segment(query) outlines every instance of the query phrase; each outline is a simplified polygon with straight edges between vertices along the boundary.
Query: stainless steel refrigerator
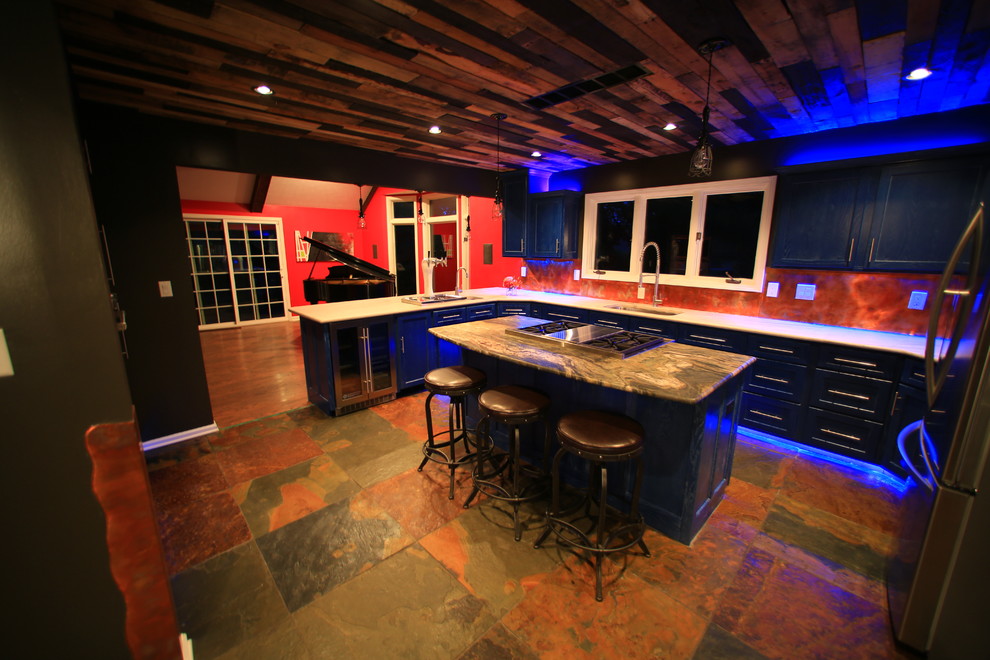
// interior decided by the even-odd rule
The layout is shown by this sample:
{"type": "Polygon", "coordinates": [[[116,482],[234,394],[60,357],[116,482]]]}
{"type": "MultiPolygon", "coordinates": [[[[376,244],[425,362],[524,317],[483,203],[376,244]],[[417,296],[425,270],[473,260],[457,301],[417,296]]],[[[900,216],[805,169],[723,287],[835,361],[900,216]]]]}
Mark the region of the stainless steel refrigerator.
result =
{"type": "Polygon", "coordinates": [[[897,439],[902,461],[910,472],[909,486],[902,500],[902,525],[887,573],[887,592],[895,635],[902,643],[928,654],[932,660],[990,658],[990,469],[986,469],[990,452],[990,296],[990,227],[986,226],[982,203],[958,242],[932,302],[925,357],[927,408],[923,417],[903,427],[897,439]]]}

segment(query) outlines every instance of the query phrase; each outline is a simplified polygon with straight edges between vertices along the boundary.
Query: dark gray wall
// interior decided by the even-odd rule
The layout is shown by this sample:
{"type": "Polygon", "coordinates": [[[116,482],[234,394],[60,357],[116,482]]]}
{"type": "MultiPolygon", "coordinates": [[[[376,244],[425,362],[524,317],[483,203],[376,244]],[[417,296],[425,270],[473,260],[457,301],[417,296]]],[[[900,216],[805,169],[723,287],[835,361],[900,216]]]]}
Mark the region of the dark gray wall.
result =
{"type": "Polygon", "coordinates": [[[52,9],[47,1],[14,0],[0,4],[0,84],[5,91],[0,108],[0,325],[5,332],[16,375],[0,379],[0,435],[3,439],[2,477],[5,622],[4,656],[22,658],[129,657],[124,634],[124,602],[110,574],[104,515],[91,489],[92,466],[84,445],[84,434],[91,424],[131,420],[131,404],[112,319],[84,163],[73,118],[64,60],[52,9]]]}

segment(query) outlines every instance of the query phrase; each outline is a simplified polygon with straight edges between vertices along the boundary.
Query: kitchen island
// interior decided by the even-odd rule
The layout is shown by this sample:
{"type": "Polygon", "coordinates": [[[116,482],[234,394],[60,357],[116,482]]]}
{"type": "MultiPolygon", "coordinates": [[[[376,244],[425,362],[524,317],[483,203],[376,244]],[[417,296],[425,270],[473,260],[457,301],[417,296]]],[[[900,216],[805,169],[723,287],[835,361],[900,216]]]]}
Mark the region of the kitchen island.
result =
{"type": "MultiPolygon", "coordinates": [[[[551,399],[550,424],[567,412],[584,409],[600,409],[627,415],[639,421],[646,431],[644,455],[645,474],[639,507],[648,525],[685,544],[690,543],[721,500],[731,472],[740,399],[746,370],[755,360],[751,357],[671,342],[624,359],[588,353],[579,347],[536,342],[505,333],[509,329],[544,323],[542,319],[513,316],[431,328],[430,333],[460,348],[463,363],[486,371],[489,385],[517,384],[545,392],[551,399]]],[[[617,495],[618,504],[629,497],[632,484],[632,465],[622,465],[609,475],[610,492],[617,495]]],[[[580,461],[564,464],[564,479],[577,485],[585,479],[580,461]]]]}

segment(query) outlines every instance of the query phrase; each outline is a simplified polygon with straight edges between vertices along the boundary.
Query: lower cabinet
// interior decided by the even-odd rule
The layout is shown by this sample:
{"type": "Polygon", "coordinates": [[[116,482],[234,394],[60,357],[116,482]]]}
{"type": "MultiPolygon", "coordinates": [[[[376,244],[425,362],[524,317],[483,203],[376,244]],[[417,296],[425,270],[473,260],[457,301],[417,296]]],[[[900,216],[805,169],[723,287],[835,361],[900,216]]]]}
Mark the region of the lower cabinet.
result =
{"type": "Polygon", "coordinates": [[[396,321],[398,340],[397,352],[398,386],[401,389],[422,385],[425,374],[432,369],[434,362],[434,352],[435,338],[429,333],[430,321],[430,313],[424,312],[398,316],[396,321]]]}

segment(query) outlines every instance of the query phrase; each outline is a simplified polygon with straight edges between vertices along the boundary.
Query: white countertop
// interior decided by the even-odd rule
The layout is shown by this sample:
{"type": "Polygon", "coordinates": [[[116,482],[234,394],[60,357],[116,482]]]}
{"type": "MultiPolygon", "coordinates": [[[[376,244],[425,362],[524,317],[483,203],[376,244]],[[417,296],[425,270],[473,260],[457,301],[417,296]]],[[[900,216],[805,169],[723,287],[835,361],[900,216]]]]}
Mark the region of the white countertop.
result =
{"type": "MultiPolygon", "coordinates": [[[[925,337],[917,336],[746,316],[666,307],[662,308],[677,314],[669,316],[659,316],[646,312],[608,309],[618,301],[579,296],[523,290],[516,290],[507,295],[503,286],[481,289],[465,290],[463,294],[473,299],[423,305],[415,305],[403,302],[400,297],[368,299],[292,307],[288,310],[309,320],[321,323],[327,323],[419,312],[489,302],[540,302],[688,324],[726,329],[894,352],[916,357],[923,357],[925,337]]],[[[627,307],[636,307],[634,303],[621,303],[627,307]]]]}

